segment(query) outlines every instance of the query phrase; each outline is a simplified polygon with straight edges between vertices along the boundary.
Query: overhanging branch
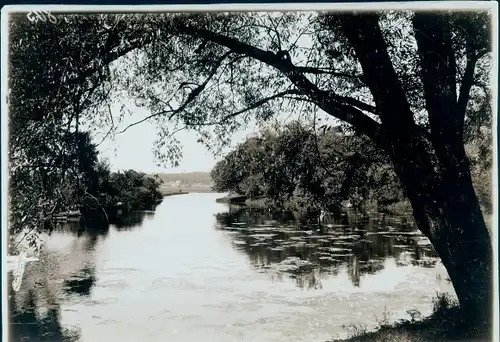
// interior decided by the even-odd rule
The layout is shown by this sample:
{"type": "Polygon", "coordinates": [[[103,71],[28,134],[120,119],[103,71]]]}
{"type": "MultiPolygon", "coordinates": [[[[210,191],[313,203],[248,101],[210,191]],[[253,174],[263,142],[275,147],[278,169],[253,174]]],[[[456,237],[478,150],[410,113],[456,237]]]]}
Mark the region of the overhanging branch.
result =
{"type": "Polygon", "coordinates": [[[239,115],[261,106],[268,102],[269,102],[275,99],[284,97],[286,95],[298,95],[301,93],[297,90],[291,89],[293,90],[288,90],[280,92],[274,95],[264,98],[253,103],[249,106],[244,109],[231,114],[227,116],[222,121],[226,121],[231,118],[239,115]]]}
{"type": "MultiPolygon", "coordinates": [[[[132,127],[149,120],[154,117],[156,117],[164,115],[169,114],[169,119],[171,119],[176,115],[180,113],[185,110],[187,106],[195,100],[206,87],[209,82],[213,77],[222,63],[232,52],[228,51],[221,56],[217,61],[210,72],[208,76],[201,85],[199,85],[190,92],[183,104],[176,109],[167,110],[154,113],[146,117],[127,126],[117,134],[123,133],[132,127]]],[[[195,83],[189,82],[183,82],[178,89],[180,89],[188,85],[195,85],[195,83]]]]}
{"type": "Polygon", "coordinates": [[[281,58],[276,54],[270,51],[266,51],[233,38],[213,32],[209,30],[195,27],[186,24],[182,22],[178,22],[176,26],[179,33],[186,34],[209,40],[226,47],[236,53],[249,56],[277,69],[283,73],[301,93],[307,96],[322,109],[327,113],[352,125],[359,131],[365,134],[378,142],[380,135],[380,128],[378,123],[367,116],[361,111],[346,102],[340,104],[338,99],[333,97],[331,92],[326,92],[321,90],[313,83],[298,69],[292,63],[288,58],[281,58]]]}

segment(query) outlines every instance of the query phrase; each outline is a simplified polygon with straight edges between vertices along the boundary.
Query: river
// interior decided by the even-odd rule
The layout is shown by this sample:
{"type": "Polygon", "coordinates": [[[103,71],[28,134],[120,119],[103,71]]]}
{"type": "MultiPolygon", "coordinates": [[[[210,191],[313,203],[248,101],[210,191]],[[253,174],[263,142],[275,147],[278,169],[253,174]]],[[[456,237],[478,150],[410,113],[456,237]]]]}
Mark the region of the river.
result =
{"type": "Polygon", "coordinates": [[[261,341],[324,341],[345,336],[353,326],[375,327],[378,321],[411,317],[406,310],[418,310],[424,315],[429,314],[436,292],[454,293],[445,271],[426,239],[416,233],[415,228],[405,217],[371,214],[367,216],[345,213],[330,222],[323,232],[297,230],[289,223],[277,222],[249,210],[229,210],[228,206],[214,202],[222,194],[206,193],[166,197],[154,212],[137,213],[120,224],[98,231],[81,230],[70,226],[62,227],[44,238],[44,247],[38,260],[27,264],[20,291],[13,293],[9,282],[10,341],[81,341],[85,342],[114,341],[190,342],[261,341]]]}

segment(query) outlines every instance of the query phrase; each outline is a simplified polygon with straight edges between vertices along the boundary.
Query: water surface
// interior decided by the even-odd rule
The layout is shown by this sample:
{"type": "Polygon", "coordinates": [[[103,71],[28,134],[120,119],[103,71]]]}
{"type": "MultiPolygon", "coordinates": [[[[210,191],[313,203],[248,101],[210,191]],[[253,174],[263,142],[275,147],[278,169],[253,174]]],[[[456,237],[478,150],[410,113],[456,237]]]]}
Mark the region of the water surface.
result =
{"type": "Polygon", "coordinates": [[[327,220],[328,227],[321,231],[311,230],[300,231],[284,218],[274,218],[247,210],[231,209],[214,201],[222,195],[209,193],[166,197],[155,213],[137,213],[106,229],[83,230],[68,226],[60,228],[45,239],[45,247],[38,261],[28,263],[20,292],[9,291],[11,341],[80,341],[87,342],[110,341],[215,341],[323,341],[345,335],[347,326],[361,324],[371,328],[389,312],[390,319],[409,318],[407,310],[416,309],[425,314],[430,313],[432,298],[439,292],[453,292],[445,271],[426,239],[419,235],[406,216],[361,215],[349,213],[327,220]]]}

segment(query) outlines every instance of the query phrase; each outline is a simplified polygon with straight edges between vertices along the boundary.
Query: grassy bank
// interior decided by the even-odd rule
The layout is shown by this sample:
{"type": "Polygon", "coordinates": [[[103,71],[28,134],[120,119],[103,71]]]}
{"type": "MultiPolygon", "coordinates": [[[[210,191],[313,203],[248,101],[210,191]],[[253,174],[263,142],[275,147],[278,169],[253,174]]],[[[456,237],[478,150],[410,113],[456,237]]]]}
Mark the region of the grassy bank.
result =
{"type": "Polygon", "coordinates": [[[367,331],[364,326],[352,326],[346,327],[348,334],[348,338],[344,339],[335,339],[328,342],[350,342],[379,341],[413,342],[436,341],[490,341],[491,338],[488,330],[471,330],[459,309],[457,302],[451,299],[446,295],[440,295],[434,300],[433,307],[433,312],[429,317],[421,318],[419,312],[409,312],[410,319],[400,321],[392,323],[386,318],[378,323],[379,327],[374,331],[367,331]]]}

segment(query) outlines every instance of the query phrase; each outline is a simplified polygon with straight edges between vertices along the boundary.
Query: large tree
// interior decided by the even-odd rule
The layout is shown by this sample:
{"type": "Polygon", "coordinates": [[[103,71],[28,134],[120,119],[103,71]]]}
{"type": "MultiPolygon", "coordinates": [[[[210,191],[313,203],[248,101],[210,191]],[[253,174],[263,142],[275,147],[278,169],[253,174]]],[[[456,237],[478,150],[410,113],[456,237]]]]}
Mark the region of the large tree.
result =
{"type": "MultiPolygon", "coordinates": [[[[318,110],[371,139],[390,159],[412,206],[417,226],[429,238],[447,269],[463,309],[472,323],[491,323],[492,283],[492,245],[471,180],[470,166],[464,147],[464,127],[480,104],[488,101],[490,65],[490,13],[481,12],[287,13],[246,13],[98,15],[60,15],[58,25],[34,26],[23,17],[18,18],[12,34],[44,30],[44,41],[29,45],[35,58],[48,51],[58,58],[41,63],[39,86],[44,88],[43,98],[51,99],[35,118],[43,118],[51,108],[66,99],[80,99],[70,110],[77,118],[102,121],[108,115],[98,111],[110,96],[108,88],[125,92],[136,100],[136,104],[150,109],[151,115],[126,126],[124,131],[146,120],[156,122],[158,129],[157,151],[159,160],[178,157],[180,153],[172,134],[179,129],[194,129],[200,133],[200,141],[215,149],[228,143],[232,133],[251,120],[264,121],[280,113],[299,109],[301,113],[315,117],[318,110]]],[[[111,130],[116,130],[116,122],[110,120],[111,130]]]]}

